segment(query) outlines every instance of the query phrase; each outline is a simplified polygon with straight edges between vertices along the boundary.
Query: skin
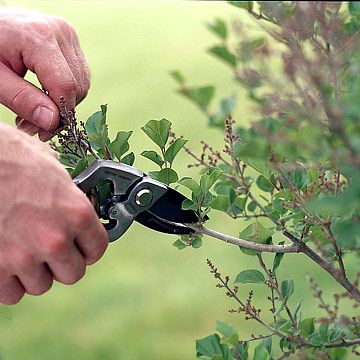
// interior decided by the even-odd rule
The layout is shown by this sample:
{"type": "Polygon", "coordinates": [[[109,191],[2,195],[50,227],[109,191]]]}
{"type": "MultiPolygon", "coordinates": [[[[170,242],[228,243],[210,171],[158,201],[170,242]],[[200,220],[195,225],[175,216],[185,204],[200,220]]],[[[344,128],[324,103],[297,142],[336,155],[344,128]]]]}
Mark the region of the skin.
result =
{"type": "Polygon", "coordinates": [[[84,276],[86,267],[100,259],[107,247],[108,237],[92,205],[83,193],[74,185],[70,176],[57,159],[55,154],[48,145],[30,136],[37,133],[40,139],[45,141],[51,137],[49,131],[56,129],[59,123],[58,99],[64,95],[69,108],[74,108],[87,94],[89,87],[89,72],[75,32],[71,25],[63,19],[28,10],[0,9],[0,102],[17,114],[16,121],[18,130],[0,123],[0,200],[0,304],[14,304],[20,301],[24,294],[39,295],[49,290],[54,280],[67,284],[73,284],[84,276]],[[28,69],[37,75],[42,86],[49,92],[49,97],[35,86],[23,79],[28,69]]]}

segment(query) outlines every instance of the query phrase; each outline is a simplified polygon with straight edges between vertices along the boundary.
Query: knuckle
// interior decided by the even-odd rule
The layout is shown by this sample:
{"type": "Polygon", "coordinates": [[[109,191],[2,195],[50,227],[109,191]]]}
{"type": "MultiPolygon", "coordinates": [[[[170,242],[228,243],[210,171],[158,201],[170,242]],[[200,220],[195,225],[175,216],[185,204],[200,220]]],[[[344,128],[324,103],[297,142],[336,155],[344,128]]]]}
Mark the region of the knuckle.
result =
{"type": "Polygon", "coordinates": [[[49,277],[50,278],[42,279],[42,280],[37,286],[30,289],[26,289],[26,291],[29,295],[38,296],[39,296],[45,293],[51,289],[53,283],[53,279],[49,277]]]}
{"type": "Polygon", "coordinates": [[[78,95],[78,102],[82,101],[87,95],[89,91],[90,85],[90,75],[88,67],[85,59],[81,60],[79,61],[81,61],[81,65],[80,69],[82,73],[81,76],[81,84],[78,95]]]}
{"type": "Polygon", "coordinates": [[[0,284],[0,303],[6,305],[13,305],[17,303],[21,300],[25,293],[24,289],[20,284],[15,281],[11,281],[10,283],[8,282],[4,284],[0,284]]]}
{"type": "Polygon", "coordinates": [[[76,227],[83,228],[87,226],[92,222],[93,218],[93,209],[92,209],[90,204],[84,201],[83,201],[81,205],[77,206],[73,213],[73,220],[76,227]]]}
{"type": "Polygon", "coordinates": [[[18,290],[16,291],[15,291],[10,294],[4,294],[6,295],[1,294],[0,297],[0,303],[6,305],[14,305],[20,302],[20,301],[23,297],[25,293],[24,289],[23,291],[18,290]]]}
{"type": "Polygon", "coordinates": [[[46,254],[51,257],[59,257],[67,251],[68,244],[67,237],[63,234],[52,234],[51,236],[45,237],[47,238],[42,241],[43,242],[43,246],[46,254]]]}
{"type": "Polygon", "coordinates": [[[60,16],[55,16],[52,18],[54,22],[59,29],[60,31],[65,32],[71,31],[69,32],[75,32],[74,28],[70,22],[64,18],[60,16]]]}
{"type": "Polygon", "coordinates": [[[15,91],[14,95],[11,100],[10,104],[10,108],[15,109],[22,109],[26,107],[26,106],[29,102],[29,100],[31,101],[33,94],[32,90],[28,87],[21,87],[15,91]]]}
{"type": "Polygon", "coordinates": [[[74,75],[69,73],[66,75],[64,75],[62,80],[60,84],[59,85],[62,91],[66,94],[71,97],[75,95],[77,91],[77,83],[75,77],[73,76],[74,75]]]}
{"type": "Polygon", "coordinates": [[[35,29],[37,33],[41,36],[42,39],[50,39],[54,36],[53,35],[51,27],[47,21],[40,21],[38,20],[31,23],[30,23],[33,29],[35,29]]]}
{"type": "Polygon", "coordinates": [[[76,283],[84,277],[86,270],[85,265],[84,265],[73,271],[72,273],[67,275],[61,282],[66,285],[72,285],[76,283]]]}
{"type": "Polygon", "coordinates": [[[25,271],[31,268],[34,263],[33,259],[29,254],[22,250],[17,250],[19,251],[14,251],[13,256],[14,263],[14,267],[15,267],[20,270],[25,271]]]}
{"type": "Polygon", "coordinates": [[[66,94],[74,95],[76,93],[77,89],[77,84],[74,75],[70,73],[66,74],[64,74],[62,79],[60,82],[59,86],[60,86],[62,91],[66,94]]]}
{"type": "Polygon", "coordinates": [[[107,248],[108,244],[108,240],[106,237],[106,242],[104,241],[99,242],[99,243],[96,249],[93,250],[93,253],[86,258],[86,263],[87,265],[91,265],[97,262],[104,254],[107,248]]]}

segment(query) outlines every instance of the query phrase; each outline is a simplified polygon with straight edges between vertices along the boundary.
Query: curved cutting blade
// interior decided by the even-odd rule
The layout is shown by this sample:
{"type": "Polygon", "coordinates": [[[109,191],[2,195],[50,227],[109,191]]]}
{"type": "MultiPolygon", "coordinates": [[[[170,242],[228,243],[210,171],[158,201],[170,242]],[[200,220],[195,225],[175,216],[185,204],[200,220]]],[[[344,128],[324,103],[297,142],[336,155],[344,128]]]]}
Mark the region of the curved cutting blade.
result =
{"type": "Polygon", "coordinates": [[[195,211],[189,210],[182,210],[182,204],[186,197],[172,188],[168,188],[166,193],[151,206],[148,210],[143,212],[136,217],[135,220],[145,226],[154,230],[171,234],[187,234],[193,232],[193,231],[182,224],[198,222],[198,217],[195,211]]]}

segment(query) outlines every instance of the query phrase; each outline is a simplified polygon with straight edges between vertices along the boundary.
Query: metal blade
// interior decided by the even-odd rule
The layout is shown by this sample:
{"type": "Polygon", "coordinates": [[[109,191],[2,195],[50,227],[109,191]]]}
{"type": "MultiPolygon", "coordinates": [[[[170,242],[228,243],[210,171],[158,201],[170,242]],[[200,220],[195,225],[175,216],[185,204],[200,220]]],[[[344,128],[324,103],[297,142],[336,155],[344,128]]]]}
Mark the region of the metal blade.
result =
{"type": "Polygon", "coordinates": [[[197,215],[194,211],[190,210],[182,210],[182,204],[186,197],[172,188],[168,188],[166,193],[155,202],[147,211],[152,214],[161,219],[172,222],[181,223],[194,223],[198,221],[197,215]]]}
{"type": "Polygon", "coordinates": [[[192,233],[194,231],[181,224],[177,224],[173,222],[167,222],[146,211],[141,213],[136,217],[135,221],[153,230],[158,231],[164,233],[173,234],[177,234],[179,235],[192,233]]]}
{"type": "Polygon", "coordinates": [[[172,188],[168,188],[166,193],[151,206],[148,210],[141,213],[134,219],[137,221],[147,227],[157,231],[173,234],[188,234],[194,231],[181,224],[191,223],[195,223],[199,220],[197,214],[191,210],[182,210],[181,206],[186,197],[172,188]]]}

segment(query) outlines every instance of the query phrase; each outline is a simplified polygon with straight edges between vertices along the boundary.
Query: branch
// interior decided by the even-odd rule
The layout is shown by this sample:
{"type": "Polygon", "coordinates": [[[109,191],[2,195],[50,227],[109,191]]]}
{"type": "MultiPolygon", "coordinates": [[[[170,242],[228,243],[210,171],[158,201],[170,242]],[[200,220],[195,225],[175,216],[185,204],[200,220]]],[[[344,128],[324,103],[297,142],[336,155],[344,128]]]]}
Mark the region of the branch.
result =
{"type": "Polygon", "coordinates": [[[342,285],[355,300],[360,303],[360,291],[345,277],[344,277],[342,273],[333,267],[325,260],[317,254],[309,247],[298,238],[290,233],[289,231],[285,230],[283,232],[284,235],[294,242],[293,243],[298,245],[299,252],[303,252],[305,254],[325,270],[340,284],[342,285]]]}
{"type": "Polygon", "coordinates": [[[279,253],[295,253],[300,252],[300,248],[297,244],[283,245],[275,245],[261,244],[245,240],[221,233],[211,229],[209,229],[200,225],[186,224],[187,227],[193,230],[197,233],[199,233],[207,235],[225,242],[233,244],[245,248],[264,252],[279,253]]]}
{"type": "Polygon", "coordinates": [[[356,338],[358,339],[355,339],[344,341],[338,343],[328,344],[324,346],[327,348],[335,348],[344,347],[348,347],[360,344],[360,338],[356,338]]]}

